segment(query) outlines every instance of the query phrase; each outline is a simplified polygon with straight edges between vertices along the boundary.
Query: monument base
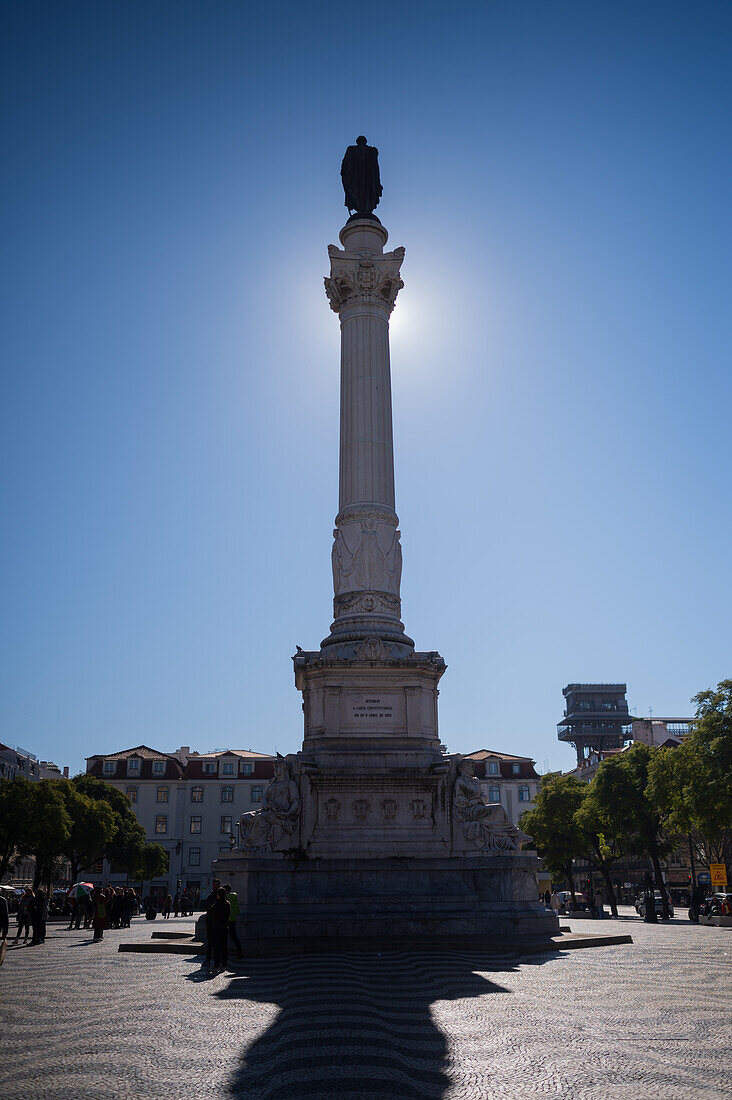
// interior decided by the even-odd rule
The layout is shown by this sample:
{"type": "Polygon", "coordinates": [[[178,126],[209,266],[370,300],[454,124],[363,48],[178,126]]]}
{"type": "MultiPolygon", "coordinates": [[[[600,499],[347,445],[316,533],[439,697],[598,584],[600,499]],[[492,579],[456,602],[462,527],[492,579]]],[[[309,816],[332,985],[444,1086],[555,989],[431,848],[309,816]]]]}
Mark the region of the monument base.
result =
{"type": "Polygon", "coordinates": [[[263,940],[298,941],[316,940],[393,941],[414,942],[460,940],[484,947],[507,940],[534,942],[557,934],[560,926],[556,915],[537,900],[536,855],[530,852],[505,855],[472,855],[435,858],[313,859],[297,855],[265,858],[236,851],[221,855],[214,865],[217,876],[237,892],[240,908],[237,929],[242,942],[263,940]]]}

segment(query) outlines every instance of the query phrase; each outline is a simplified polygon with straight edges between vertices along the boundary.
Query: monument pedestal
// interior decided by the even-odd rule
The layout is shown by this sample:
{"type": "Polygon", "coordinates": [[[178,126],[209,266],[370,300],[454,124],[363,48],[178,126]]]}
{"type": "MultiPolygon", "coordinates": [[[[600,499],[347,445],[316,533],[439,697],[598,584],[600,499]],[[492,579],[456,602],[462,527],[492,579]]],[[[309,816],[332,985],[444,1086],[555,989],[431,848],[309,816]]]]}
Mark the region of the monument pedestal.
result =
{"type": "Polygon", "coordinates": [[[263,940],[285,944],[297,941],[321,940],[366,942],[460,940],[482,947],[552,936],[558,931],[558,919],[537,900],[535,853],[496,856],[331,858],[261,858],[234,851],[217,860],[217,873],[237,890],[241,913],[236,926],[242,943],[263,940]]]}

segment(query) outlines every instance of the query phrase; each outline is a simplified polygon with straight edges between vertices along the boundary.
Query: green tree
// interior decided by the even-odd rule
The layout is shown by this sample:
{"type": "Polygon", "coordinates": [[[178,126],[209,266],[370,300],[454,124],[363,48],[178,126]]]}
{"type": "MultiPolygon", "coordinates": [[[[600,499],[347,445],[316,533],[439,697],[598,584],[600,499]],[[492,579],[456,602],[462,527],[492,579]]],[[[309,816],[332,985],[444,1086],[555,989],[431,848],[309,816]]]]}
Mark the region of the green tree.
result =
{"type": "Polygon", "coordinates": [[[56,780],[41,780],[29,783],[28,794],[28,818],[27,853],[35,858],[34,889],[38,888],[41,882],[50,878],[53,872],[54,863],[63,854],[71,833],[72,822],[66,809],[63,796],[56,780]]]}
{"type": "Polygon", "coordinates": [[[156,843],[147,843],[140,851],[137,861],[130,869],[130,877],[134,880],[139,880],[141,885],[141,893],[144,893],[144,883],[167,874],[169,865],[169,859],[168,854],[162,846],[156,843]]]}
{"type": "Polygon", "coordinates": [[[125,870],[130,874],[137,863],[146,844],[146,836],[143,828],[137,820],[126,795],[116,788],[90,775],[83,774],[76,777],[71,781],[77,791],[85,797],[108,806],[113,814],[114,826],[112,833],[105,841],[101,854],[112,864],[125,870]]]}
{"type": "Polygon", "coordinates": [[[64,848],[64,854],[70,863],[72,883],[76,881],[80,871],[93,865],[102,857],[108,844],[113,840],[117,827],[116,816],[110,804],[104,800],[92,798],[81,792],[76,785],[67,779],[55,781],[64,800],[65,807],[71,822],[69,837],[64,848]]]}
{"type": "Polygon", "coordinates": [[[531,836],[537,851],[553,878],[565,879],[570,890],[573,907],[576,903],[573,860],[583,855],[586,841],[578,824],[576,815],[587,793],[587,786],[571,775],[550,774],[544,777],[533,808],[521,814],[520,828],[531,836]]]}
{"type": "Polygon", "coordinates": [[[599,872],[602,876],[613,917],[618,916],[616,895],[610,872],[613,861],[621,855],[620,838],[608,833],[608,827],[597,799],[592,781],[588,786],[586,794],[575,816],[578,827],[583,837],[586,857],[591,867],[599,872]]]}
{"type": "Polygon", "coordinates": [[[657,889],[661,892],[663,918],[669,920],[668,898],[663,880],[661,860],[674,848],[668,825],[669,814],[660,808],[649,794],[649,773],[652,762],[659,751],[642,743],[635,743],[630,749],[602,762],[592,782],[593,793],[599,820],[608,834],[622,838],[624,849],[649,857],[652,866],[657,889]]]}
{"type": "Polygon", "coordinates": [[[653,760],[649,772],[649,794],[661,813],[667,814],[670,829],[691,836],[697,859],[706,866],[711,862],[724,862],[730,872],[732,861],[732,679],[719,682],[716,690],[708,690],[695,695],[697,723],[693,731],[679,747],[661,750],[653,760]]]}
{"type": "Polygon", "coordinates": [[[0,882],[30,850],[30,789],[32,785],[29,780],[21,777],[13,779],[0,779],[0,882]]]}

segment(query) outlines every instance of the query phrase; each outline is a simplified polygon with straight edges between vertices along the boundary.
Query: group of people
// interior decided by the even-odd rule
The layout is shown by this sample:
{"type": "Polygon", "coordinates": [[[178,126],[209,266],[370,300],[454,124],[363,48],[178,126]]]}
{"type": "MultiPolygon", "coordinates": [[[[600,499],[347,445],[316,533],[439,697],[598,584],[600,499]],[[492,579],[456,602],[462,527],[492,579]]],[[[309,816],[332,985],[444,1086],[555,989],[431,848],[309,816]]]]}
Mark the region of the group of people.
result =
{"type": "Polygon", "coordinates": [[[193,915],[193,898],[189,897],[184,889],[181,893],[176,892],[174,898],[171,894],[167,894],[162,903],[160,910],[164,919],[169,919],[173,910],[173,916],[178,917],[178,915],[185,916],[193,915]]]}
{"type": "MultiPolygon", "coordinates": [[[[37,945],[43,943],[46,937],[46,924],[48,916],[48,900],[45,892],[42,888],[34,889],[27,887],[18,901],[17,914],[18,927],[15,938],[18,942],[24,933],[23,943],[27,943],[30,937],[31,945],[37,945]]],[[[4,907],[0,915],[0,922],[6,927],[2,938],[6,939],[8,935],[9,924],[7,900],[3,898],[2,903],[4,907]]]]}
{"type": "Polygon", "coordinates": [[[221,973],[228,964],[228,942],[231,938],[237,951],[238,958],[242,958],[242,949],[236,929],[236,920],[239,913],[239,905],[237,895],[228,883],[222,886],[219,879],[214,879],[211,892],[205,901],[205,913],[206,936],[204,971],[221,973]]]}

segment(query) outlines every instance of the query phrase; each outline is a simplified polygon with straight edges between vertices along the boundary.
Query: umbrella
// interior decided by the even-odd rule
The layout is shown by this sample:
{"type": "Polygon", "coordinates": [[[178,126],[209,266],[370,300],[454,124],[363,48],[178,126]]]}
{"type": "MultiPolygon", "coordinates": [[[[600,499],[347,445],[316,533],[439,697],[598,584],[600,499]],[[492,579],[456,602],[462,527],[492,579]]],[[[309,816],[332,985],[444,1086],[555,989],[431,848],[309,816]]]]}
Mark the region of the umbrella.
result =
{"type": "Polygon", "coordinates": [[[88,896],[93,889],[93,883],[79,882],[72,885],[69,889],[67,895],[68,897],[77,899],[88,896]]]}

